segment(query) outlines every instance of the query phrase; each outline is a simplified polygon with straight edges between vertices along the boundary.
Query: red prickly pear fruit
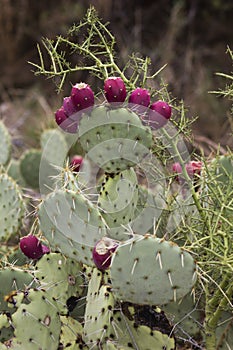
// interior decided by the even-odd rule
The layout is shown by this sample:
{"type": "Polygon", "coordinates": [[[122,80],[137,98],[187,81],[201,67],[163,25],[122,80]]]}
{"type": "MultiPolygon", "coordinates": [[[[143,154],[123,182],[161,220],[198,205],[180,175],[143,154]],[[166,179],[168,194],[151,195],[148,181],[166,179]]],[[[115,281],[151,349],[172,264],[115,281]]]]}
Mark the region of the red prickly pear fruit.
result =
{"type": "Polygon", "coordinates": [[[88,84],[84,83],[77,83],[72,87],[71,94],[71,98],[73,102],[77,109],[77,111],[80,111],[87,108],[93,107],[94,103],[94,93],[88,84]]]}
{"type": "Polygon", "coordinates": [[[30,234],[26,236],[21,238],[20,241],[20,248],[21,250],[28,258],[33,259],[38,259],[44,254],[42,245],[36,236],[30,234]]]}
{"type": "Polygon", "coordinates": [[[76,122],[69,117],[67,115],[64,110],[63,106],[55,112],[55,120],[61,129],[69,133],[76,133],[77,131],[78,126],[77,122],[76,122]]]}
{"type": "Polygon", "coordinates": [[[201,170],[203,165],[201,161],[191,161],[185,165],[186,169],[186,170],[190,178],[192,178],[195,174],[199,175],[201,174],[201,170]]]}
{"type": "Polygon", "coordinates": [[[64,110],[65,113],[68,117],[76,113],[78,110],[74,103],[72,99],[70,95],[69,97],[65,97],[63,100],[63,106],[62,106],[64,110]]]}
{"type": "Polygon", "coordinates": [[[148,125],[153,129],[158,129],[166,125],[171,116],[171,106],[166,103],[167,102],[161,101],[160,100],[151,104],[149,112],[147,117],[148,125]]]}
{"type": "Polygon", "coordinates": [[[146,107],[148,107],[150,103],[150,95],[148,91],[148,90],[141,88],[136,88],[136,89],[132,91],[129,97],[129,103],[140,105],[146,107]]]}
{"type": "Polygon", "coordinates": [[[104,83],[104,90],[106,98],[109,103],[115,102],[119,102],[122,103],[125,101],[126,97],[126,89],[125,85],[123,81],[120,77],[111,77],[107,79],[106,79],[104,83]]]}
{"type": "Polygon", "coordinates": [[[47,246],[43,244],[42,245],[42,250],[43,254],[47,254],[50,253],[50,248],[47,246]]]}
{"type": "Polygon", "coordinates": [[[83,157],[79,155],[74,155],[71,160],[70,162],[70,166],[71,166],[73,172],[79,172],[81,166],[83,162],[83,157]]]}
{"type": "Polygon", "coordinates": [[[106,237],[104,237],[96,243],[93,249],[92,256],[93,256],[93,260],[97,268],[101,270],[105,270],[109,268],[111,261],[112,254],[117,248],[119,244],[114,240],[110,238],[106,237]]]}
{"type": "Polygon", "coordinates": [[[180,163],[177,162],[172,165],[172,170],[173,172],[178,174],[182,173],[182,168],[180,164],[180,163]]]}
{"type": "Polygon", "coordinates": [[[62,107],[56,111],[55,114],[55,120],[58,125],[61,125],[68,117],[63,107],[62,107]]]}

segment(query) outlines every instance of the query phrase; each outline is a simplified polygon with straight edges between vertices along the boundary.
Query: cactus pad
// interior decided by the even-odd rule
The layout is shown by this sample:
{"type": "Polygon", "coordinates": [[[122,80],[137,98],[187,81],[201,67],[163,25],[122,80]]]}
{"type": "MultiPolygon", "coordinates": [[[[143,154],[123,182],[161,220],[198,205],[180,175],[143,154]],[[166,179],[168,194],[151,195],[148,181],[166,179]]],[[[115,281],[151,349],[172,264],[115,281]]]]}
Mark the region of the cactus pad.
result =
{"type": "Polygon", "coordinates": [[[0,296],[0,309],[1,313],[6,311],[11,313],[14,310],[9,306],[8,302],[10,302],[11,306],[14,306],[14,302],[12,298],[12,293],[14,294],[32,285],[33,281],[33,276],[28,272],[24,270],[22,270],[18,268],[7,268],[0,270],[0,279],[1,283],[0,296]]]}
{"type": "Polygon", "coordinates": [[[60,169],[63,168],[68,151],[68,146],[66,142],[65,137],[59,130],[55,129],[49,129],[44,131],[41,135],[41,141],[40,139],[42,149],[42,153],[40,167],[39,172],[40,170],[40,189],[41,193],[46,194],[50,192],[55,188],[59,178],[60,169]]]}
{"type": "Polygon", "coordinates": [[[24,203],[21,192],[17,184],[6,174],[2,173],[0,176],[0,228],[1,226],[0,238],[6,238],[13,234],[17,232],[22,222],[25,212],[25,208],[24,203]]]}
{"type": "Polygon", "coordinates": [[[81,275],[81,265],[73,260],[65,257],[61,254],[57,253],[51,253],[43,256],[37,263],[35,267],[35,275],[37,279],[39,279],[41,287],[47,291],[49,295],[57,301],[57,305],[61,313],[67,313],[67,309],[66,302],[71,296],[80,297],[83,291],[83,279],[81,275]]]}
{"type": "Polygon", "coordinates": [[[61,324],[56,303],[44,290],[29,290],[17,310],[12,316],[12,323],[14,328],[15,338],[13,338],[13,349],[18,347],[20,344],[21,349],[30,350],[57,350],[58,348],[61,324]]]}
{"type": "Polygon", "coordinates": [[[129,301],[135,303],[143,304],[162,305],[172,301],[180,299],[190,291],[196,280],[196,265],[191,255],[177,246],[176,244],[148,235],[136,237],[118,246],[117,250],[113,253],[110,271],[114,293],[121,300],[129,301]]]}
{"type": "Polygon", "coordinates": [[[77,193],[70,191],[57,190],[46,197],[39,207],[39,217],[41,230],[53,249],[62,251],[61,252],[65,255],[88,265],[94,265],[92,258],[92,250],[96,242],[106,234],[105,226],[102,218],[97,208],[80,193],[77,193]]]}
{"type": "Polygon", "coordinates": [[[133,112],[125,108],[112,108],[105,106],[101,106],[94,109],[90,115],[84,115],[81,120],[79,126],[79,139],[82,146],[89,158],[108,173],[115,173],[126,169],[139,163],[143,157],[147,155],[151,146],[152,140],[152,134],[150,129],[143,126],[139,117],[133,112]]]}
{"type": "Polygon", "coordinates": [[[0,122],[0,136],[1,144],[0,161],[0,165],[6,165],[10,157],[11,153],[11,138],[7,128],[6,128],[5,124],[1,121],[0,122]]]}
{"type": "Polygon", "coordinates": [[[124,226],[130,223],[133,217],[138,197],[138,186],[137,177],[133,168],[121,172],[113,177],[106,176],[101,188],[99,198],[98,205],[101,211],[102,215],[106,222],[109,228],[108,235],[112,238],[120,240],[122,239],[126,240],[127,236],[125,233],[121,234],[122,230],[122,225],[124,226]]]}
{"type": "Polygon", "coordinates": [[[110,321],[113,316],[114,300],[113,296],[111,292],[111,286],[107,285],[101,285],[103,276],[102,272],[97,269],[94,269],[88,288],[87,301],[86,309],[85,314],[84,334],[83,338],[87,345],[91,347],[97,345],[104,343],[107,339],[115,337],[114,327],[110,324],[110,321]]]}
{"type": "Polygon", "coordinates": [[[30,149],[26,151],[25,151],[20,158],[20,172],[27,186],[32,188],[35,189],[39,189],[39,175],[40,165],[42,153],[40,150],[34,149],[30,149]]]}

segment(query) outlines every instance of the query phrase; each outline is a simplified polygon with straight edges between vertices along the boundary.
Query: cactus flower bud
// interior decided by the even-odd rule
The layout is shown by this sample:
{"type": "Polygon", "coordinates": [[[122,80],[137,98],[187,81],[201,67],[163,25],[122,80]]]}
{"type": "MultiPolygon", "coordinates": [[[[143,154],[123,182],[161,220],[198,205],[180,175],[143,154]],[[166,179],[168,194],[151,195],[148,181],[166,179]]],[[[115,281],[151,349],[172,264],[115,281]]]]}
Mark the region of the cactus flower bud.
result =
{"type": "Polygon", "coordinates": [[[126,98],[126,89],[125,85],[123,81],[120,77],[112,77],[107,79],[106,79],[104,83],[104,90],[107,101],[111,103],[112,102],[124,102],[126,98]]]}

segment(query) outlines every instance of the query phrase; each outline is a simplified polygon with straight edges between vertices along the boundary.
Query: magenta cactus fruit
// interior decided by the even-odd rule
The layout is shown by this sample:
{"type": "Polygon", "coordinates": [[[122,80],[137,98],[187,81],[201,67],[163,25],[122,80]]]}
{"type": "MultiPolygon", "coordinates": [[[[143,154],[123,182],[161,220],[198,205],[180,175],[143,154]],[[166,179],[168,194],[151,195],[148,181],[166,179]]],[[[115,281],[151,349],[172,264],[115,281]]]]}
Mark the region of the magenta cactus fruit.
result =
{"type": "MultiPolygon", "coordinates": [[[[195,174],[200,175],[201,171],[203,165],[201,161],[189,161],[185,166],[185,168],[189,177],[189,178],[193,178],[195,174]]],[[[182,168],[179,162],[172,164],[172,170],[174,174],[181,175],[182,173],[182,168]]],[[[183,180],[184,180],[182,176],[178,177],[177,175],[176,180],[182,181],[183,180]]]]}
{"type": "Polygon", "coordinates": [[[77,111],[80,111],[87,108],[91,108],[94,104],[94,93],[88,84],[84,83],[77,83],[72,87],[71,94],[71,98],[74,105],[77,109],[77,111]]]}
{"type": "Polygon", "coordinates": [[[182,168],[180,164],[180,163],[177,162],[173,164],[172,167],[172,171],[177,174],[183,173],[182,172],[182,168]]]}
{"type": "Polygon", "coordinates": [[[65,113],[68,117],[76,113],[78,110],[71,97],[70,95],[69,97],[65,97],[63,100],[63,106],[62,106],[64,110],[65,113]]]}
{"type": "Polygon", "coordinates": [[[111,77],[107,79],[106,79],[104,83],[104,90],[106,98],[109,103],[115,102],[119,102],[122,103],[125,101],[126,97],[126,89],[125,85],[123,81],[120,77],[111,77]]]}
{"type": "Polygon", "coordinates": [[[136,88],[136,89],[132,91],[129,97],[129,103],[140,105],[146,107],[148,107],[150,103],[150,95],[147,89],[140,88],[136,88]]]}
{"type": "Polygon", "coordinates": [[[75,155],[71,158],[70,165],[71,167],[73,172],[79,172],[81,166],[83,162],[83,157],[79,155],[75,155]]]}
{"type": "Polygon", "coordinates": [[[39,259],[44,253],[43,248],[44,250],[46,249],[42,247],[42,245],[38,238],[35,236],[31,234],[30,234],[26,236],[25,236],[20,239],[20,248],[21,250],[28,258],[33,259],[39,259]]]}
{"type": "Polygon", "coordinates": [[[149,126],[153,129],[158,129],[166,125],[171,116],[171,111],[172,111],[171,107],[168,103],[159,100],[151,104],[150,109],[148,113],[147,120],[149,126]]]}
{"type": "Polygon", "coordinates": [[[93,260],[97,268],[101,270],[105,270],[109,268],[111,261],[112,253],[116,250],[118,246],[118,242],[112,239],[107,237],[104,237],[96,243],[93,249],[92,256],[93,256],[93,260]]]}
{"type": "Polygon", "coordinates": [[[199,175],[201,174],[201,170],[203,165],[201,161],[191,161],[185,165],[186,169],[186,170],[190,178],[192,178],[195,174],[199,175]]]}
{"type": "Polygon", "coordinates": [[[57,124],[63,130],[69,133],[76,133],[77,131],[78,126],[77,122],[73,120],[66,114],[63,106],[55,112],[55,120],[57,124]]]}

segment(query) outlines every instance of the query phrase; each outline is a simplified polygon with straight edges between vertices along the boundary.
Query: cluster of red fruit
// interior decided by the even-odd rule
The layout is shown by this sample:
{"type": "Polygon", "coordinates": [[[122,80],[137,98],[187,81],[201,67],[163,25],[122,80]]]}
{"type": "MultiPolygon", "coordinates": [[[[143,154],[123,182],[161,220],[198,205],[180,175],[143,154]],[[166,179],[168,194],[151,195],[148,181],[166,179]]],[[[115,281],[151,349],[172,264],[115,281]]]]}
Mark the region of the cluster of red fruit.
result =
{"type": "MultiPolygon", "coordinates": [[[[76,133],[80,119],[82,115],[82,110],[92,108],[94,104],[94,93],[88,84],[84,83],[77,83],[72,87],[70,96],[64,98],[62,107],[55,112],[55,119],[57,124],[65,131],[71,133],[76,133]]],[[[144,124],[148,125],[153,129],[158,129],[162,127],[167,123],[171,116],[171,106],[167,103],[161,100],[151,103],[150,99],[150,95],[147,89],[141,88],[137,88],[131,92],[128,99],[129,106],[133,108],[138,106],[142,109],[134,109],[141,117],[144,124]]],[[[118,103],[120,104],[125,102],[127,95],[126,88],[123,80],[119,77],[112,77],[105,80],[104,85],[104,91],[106,99],[108,103],[118,103]]]]}
{"type": "MultiPolygon", "coordinates": [[[[191,179],[196,175],[200,175],[203,165],[201,161],[189,161],[185,166],[186,171],[190,179],[191,177],[191,179]]],[[[173,173],[177,174],[177,178],[176,176],[177,181],[182,182],[184,181],[184,179],[182,175],[183,172],[181,164],[177,162],[172,165],[172,169],[173,173]]]]}

